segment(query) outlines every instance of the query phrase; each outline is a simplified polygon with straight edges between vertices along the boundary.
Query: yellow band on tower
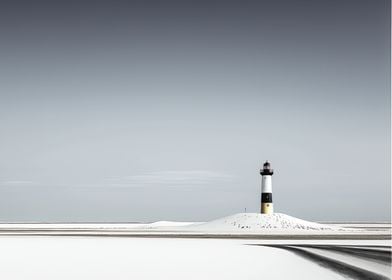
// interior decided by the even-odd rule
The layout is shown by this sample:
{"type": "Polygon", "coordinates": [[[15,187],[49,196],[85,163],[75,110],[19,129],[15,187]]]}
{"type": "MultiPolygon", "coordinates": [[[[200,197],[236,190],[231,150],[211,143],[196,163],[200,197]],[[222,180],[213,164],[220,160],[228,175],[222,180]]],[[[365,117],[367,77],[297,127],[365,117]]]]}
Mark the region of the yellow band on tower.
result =
{"type": "Polygon", "coordinates": [[[261,213],[264,214],[272,214],[273,212],[273,204],[271,203],[261,203],[261,213]]]}

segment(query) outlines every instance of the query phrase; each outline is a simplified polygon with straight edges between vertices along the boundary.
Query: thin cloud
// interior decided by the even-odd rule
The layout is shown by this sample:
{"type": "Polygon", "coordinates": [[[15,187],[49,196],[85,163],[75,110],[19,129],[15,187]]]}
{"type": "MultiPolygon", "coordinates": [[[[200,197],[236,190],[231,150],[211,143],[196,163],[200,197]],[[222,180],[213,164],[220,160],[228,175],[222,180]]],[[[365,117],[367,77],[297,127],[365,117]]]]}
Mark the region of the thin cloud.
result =
{"type": "Polygon", "coordinates": [[[5,185],[3,186],[8,185],[33,185],[36,183],[32,181],[20,180],[9,180],[7,181],[2,181],[1,180],[0,185],[5,185]]]}
{"type": "Polygon", "coordinates": [[[142,174],[119,177],[109,179],[109,185],[116,186],[133,186],[137,187],[148,186],[194,186],[203,186],[212,185],[221,182],[227,182],[232,181],[233,177],[234,176],[218,172],[202,170],[192,170],[188,171],[167,171],[151,172],[142,174]]]}

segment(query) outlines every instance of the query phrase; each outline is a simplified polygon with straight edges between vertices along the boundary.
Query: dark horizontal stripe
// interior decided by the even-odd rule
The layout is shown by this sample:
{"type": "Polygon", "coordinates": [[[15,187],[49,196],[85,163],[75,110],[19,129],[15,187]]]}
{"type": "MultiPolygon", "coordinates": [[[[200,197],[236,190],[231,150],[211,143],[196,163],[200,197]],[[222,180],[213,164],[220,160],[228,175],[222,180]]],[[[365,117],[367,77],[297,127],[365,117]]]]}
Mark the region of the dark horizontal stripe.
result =
{"type": "MultiPolygon", "coordinates": [[[[159,232],[153,233],[144,231],[122,230],[71,230],[68,232],[60,230],[18,230],[8,231],[0,230],[0,237],[3,236],[66,236],[105,237],[122,237],[127,238],[131,237],[138,238],[201,238],[239,239],[260,240],[322,240],[328,239],[333,240],[391,240],[391,234],[369,234],[365,235],[355,234],[321,234],[317,235],[301,234],[296,234],[292,235],[288,234],[247,234],[241,233],[237,234],[233,233],[215,233],[195,232],[189,233],[185,232],[173,233],[159,232]]],[[[259,244],[249,244],[252,245],[262,246],[259,244]]]]}
{"type": "Polygon", "coordinates": [[[260,170],[260,174],[263,175],[273,175],[273,170],[260,170]]]}
{"type": "Polygon", "coordinates": [[[266,203],[272,203],[272,193],[262,193],[261,200],[261,202],[266,203]]]}

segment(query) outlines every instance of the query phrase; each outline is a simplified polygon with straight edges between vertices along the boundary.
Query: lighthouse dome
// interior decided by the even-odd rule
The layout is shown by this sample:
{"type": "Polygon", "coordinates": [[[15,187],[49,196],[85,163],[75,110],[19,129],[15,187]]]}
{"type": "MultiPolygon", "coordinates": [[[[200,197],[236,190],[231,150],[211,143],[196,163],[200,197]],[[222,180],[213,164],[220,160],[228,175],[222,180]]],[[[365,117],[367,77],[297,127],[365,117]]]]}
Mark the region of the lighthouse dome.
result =
{"type": "Polygon", "coordinates": [[[263,168],[260,170],[260,174],[263,175],[272,175],[273,173],[273,169],[271,169],[271,166],[269,162],[267,161],[263,164],[263,168]]]}

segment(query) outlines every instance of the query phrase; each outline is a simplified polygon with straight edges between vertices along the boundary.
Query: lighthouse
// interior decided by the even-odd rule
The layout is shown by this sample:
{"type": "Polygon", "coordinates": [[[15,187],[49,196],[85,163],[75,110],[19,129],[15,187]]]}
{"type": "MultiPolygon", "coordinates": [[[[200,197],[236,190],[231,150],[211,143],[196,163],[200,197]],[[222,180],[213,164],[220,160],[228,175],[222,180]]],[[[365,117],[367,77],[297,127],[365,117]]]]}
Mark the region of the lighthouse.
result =
{"type": "Polygon", "coordinates": [[[260,171],[261,177],[262,175],[261,194],[261,213],[264,214],[272,214],[273,212],[272,191],[272,182],[273,168],[272,170],[270,164],[267,160],[263,165],[263,167],[260,171]]]}

